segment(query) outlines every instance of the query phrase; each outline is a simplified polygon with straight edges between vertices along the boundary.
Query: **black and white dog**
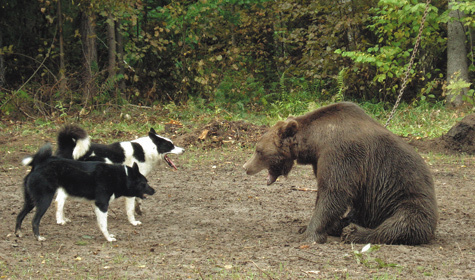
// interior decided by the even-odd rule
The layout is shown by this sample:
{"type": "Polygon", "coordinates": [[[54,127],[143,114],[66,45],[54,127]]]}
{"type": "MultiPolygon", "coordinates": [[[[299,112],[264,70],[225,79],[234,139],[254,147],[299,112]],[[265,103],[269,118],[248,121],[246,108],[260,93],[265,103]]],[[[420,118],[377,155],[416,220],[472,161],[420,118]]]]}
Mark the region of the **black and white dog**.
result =
{"type": "Polygon", "coordinates": [[[95,212],[100,230],[109,242],[116,241],[113,235],[108,232],[107,223],[107,218],[109,203],[116,198],[123,196],[128,197],[138,197],[143,199],[145,195],[153,195],[156,191],[148,185],[147,180],[140,172],[138,165],[134,163],[132,167],[116,164],[112,165],[100,162],[84,162],[52,156],[52,150],[51,145],[47,144],[40,149],[35,155],[24,159],[22,164],[32,166],[31,172],[24,178],[24,205],[16,220],[15,234],[21,238],[21,224],[27,214],[36,206],[36,212],[32,224],[34,234],[38,241],[46,240],[39,234],[39,225],[41,219],[49,207],[57,190],[61,190],[71,196],[92,201],[95,205],[95,212]]]}
{"type": "MultiPolygon", "coordinates": [[[[163,160],[169,164],[172,168],[177,169],[174,163],[166,154],[182,154],[185,150],[174,145],[170,139],[158,135],[152,127],[147,136],[130,141],[118,142],[108,145],[92,143],[86,131],[77,125],[67,125],[60,130],[57,139],[57,150],[55,156],[82,161],[99,161],[112,164],[121,164],[131,166],[136,162],[142,175],[146,176],[163,160]]],[[[68,195],[60,189],[57,194],[56,199],[57,206],[56,219],[58,224],[64,224],[70,220],[64,217],[64,204],[68,195]]],[[[135,207],[135,197],[125,197],[125,206],[128,219],[132,225],[139,225],[142,223],[135,219],[134,211],[135,207]]]]}

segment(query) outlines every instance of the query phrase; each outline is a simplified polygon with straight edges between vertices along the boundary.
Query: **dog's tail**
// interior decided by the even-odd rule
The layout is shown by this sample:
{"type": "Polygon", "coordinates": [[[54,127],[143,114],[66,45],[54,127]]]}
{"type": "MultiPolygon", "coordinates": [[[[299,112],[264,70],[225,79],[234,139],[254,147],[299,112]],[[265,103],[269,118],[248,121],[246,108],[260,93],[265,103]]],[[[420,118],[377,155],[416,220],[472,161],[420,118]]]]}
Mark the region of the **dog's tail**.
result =
{"type": "Polygon", "coordinates": [[[35,155],[27,157],[22,160],[22,164],[25,166],[31,166],[33,167],[38,164],[44,161],[52,156],[52,148],[50,143],[48,143],[39,149],[39,150],[35,155]]]}
{"type": "Polygon", "coordinates": [[[90,139],[86,131],[80,127],[76,125],[67,125],[62,128],[58,133],[57,142],[58,147],[56,152],[56,156],[64,158],[74,159],[78,159],[86,154],[89,149],[91,144],[90,139]]]}

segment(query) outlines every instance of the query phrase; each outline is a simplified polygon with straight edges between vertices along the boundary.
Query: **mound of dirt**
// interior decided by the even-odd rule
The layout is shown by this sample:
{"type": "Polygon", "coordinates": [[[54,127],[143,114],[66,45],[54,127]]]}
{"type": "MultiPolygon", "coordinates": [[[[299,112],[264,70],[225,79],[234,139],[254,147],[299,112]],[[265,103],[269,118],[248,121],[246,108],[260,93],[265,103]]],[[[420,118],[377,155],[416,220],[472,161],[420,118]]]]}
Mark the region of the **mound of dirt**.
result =
{"type": "Polygon", "coordinates": [[[269,127],[262,125],[256,125],[243,121],[216,120],[202,127],[200,127],[188,133],[184,133],[180,135],[180,129],[176,129],[179,124],[172,123],[165,125],[165,133],[173,133],[177,135],[175,139],[177,143],[184,147],[195,146],[199,146],[203,148],[215,148],[220,147],[226,144],[238,145],[243,147],[255,143],[259,138],[269,127]]]}
{"type": "Polygon", "coordinates": [[[470,114],[463,119],[454,126],[444,135],[441,138],[445,143],[446,148],[456,151],[460,152],[464,152],[471,155],[475,154],[475,114],[470,114]]]}
{"type": "Polygon", "coordinates": [[[455,125],[444,135],[438,138],[432,139],[418,140],[412,139],[407,141],[416,148],[421,152],[436,152],[446,154],[452,154],[465,153],[469,155],[475,155],[475,113],[467,116],[455,125]]]}

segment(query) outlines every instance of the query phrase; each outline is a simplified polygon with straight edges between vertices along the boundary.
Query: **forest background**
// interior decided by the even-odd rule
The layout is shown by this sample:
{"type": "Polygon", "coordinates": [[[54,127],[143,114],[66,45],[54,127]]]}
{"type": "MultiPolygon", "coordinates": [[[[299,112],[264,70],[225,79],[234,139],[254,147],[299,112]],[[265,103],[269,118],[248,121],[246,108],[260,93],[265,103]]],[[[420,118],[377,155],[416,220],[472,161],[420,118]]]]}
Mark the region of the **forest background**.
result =
{"type": "Polygon", "coordinates": [[[284,116],[306,112],[310,103],[348,100],[380,103],[389,108],[394,104],[412,53],[425,9],[429,4],[419,50],[408,78],[403,98],[405,103],[442,102],[457,107],[474,104],[475,61],[474,57],[475,3],[468,0],[427,2],[414,0],[313,0],[199,0],[189,1],[145,0],[140,1],[120,0],[2,0],[0,7],[0,115],[9,118],[33,118],[38,115],[51,116],[74,113],[80,114],[107,106],[120,106],[128,104],[151,107],[185,105],[212,110],[221,109],[235,115],[275,111],[284,116]]]}

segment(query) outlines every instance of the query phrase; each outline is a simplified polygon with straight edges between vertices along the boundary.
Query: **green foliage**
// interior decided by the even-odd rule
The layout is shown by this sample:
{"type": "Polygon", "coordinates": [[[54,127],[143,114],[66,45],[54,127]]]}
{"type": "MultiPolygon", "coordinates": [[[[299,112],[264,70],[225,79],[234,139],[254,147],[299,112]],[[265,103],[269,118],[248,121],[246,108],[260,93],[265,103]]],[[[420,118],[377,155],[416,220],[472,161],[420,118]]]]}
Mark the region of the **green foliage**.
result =
{"type": "Polygon", "coordinates": [[[225,108],[234,111],[246,111],[246,107],[251,106],[257,102],[258,102],[259,98],[265,95],[264,84],[251,76],[241,75],[237,75],[233,76],[226,76],[217,88],[214,100],[215,102],[215,106],[225,108]]]}
{"type": "Polygon", "coordinates": [[[345,80],[345,76],[347,69],[345,66],[343,69],[339,71],[338,75],[336,80],[337,80],[338,91],[336,95],[331,100],[337,102],[344,101],[344,96],[343,94],[346,88],[344,78],[345,80]]]}
{"type": "Polygon", "coordinates": [[[460,72],[456,72],[454,78],[450,80],[449,84],[446,87],[446,91],[445,95],[453,97],[451,98],[453,99],[448,101],[450,102],[454,100],[459,96],[463,97],[462,98],[462,101],[470,104],[475,105],[475,90],[473,89],[469,89],[465,94],[464,90],[468,88],[473,84],[468,82],[467,82],[459,77],[460,76],[460,72]]]}
{"type": "Polygon", "coordinates": [[[464,0],[466,1],[453,1],[451,4],[451,9],[453,10],[457,10],[462,12],[467,16],[463,18],[463,22],[465,26],[470,27],[475,27],[475,18],[470,15],[475,15],[475,2],[468,0],[464,0]]]}
{"type": "Polygon", "coordinates": [[[30,106],[33,106],[33,100],[30,95],[26,91],[22,90],[20,90],[10,93],[0,91],[0,113],[7,115],[11,115],[15,113],[17,113],[19,107],[26,104],[30,106]]]}
{"type": "Polygon", "coordinates": [[[99,104],[104,104],[111,103],[111,101],[115,99],[113,98],[116,96],[114,104],[122,105],[126,103],[120,96],[119,91],[117,90],[119,82],[123,79],[124,79],[124,75],[122,74],[118,74],[105,80],[99,87],[99,93],[98,93],[95,101],[99,104]]]}
{"type": "MultiPolygon", "coordinates": [[[[415,0],[405,0],[401,1],[391,0],[380,0],[377,7],[370,10],[376,15],[370,18],[367,28],[377,36],[377,43],[363,51],[345,51],[341,48],[334,52],[350,59],[356,64],[351,68],[356,76],[365,69],[374,69],[371,86],[382,89],[378,95],[378,99],[394,98],[397,94],[399,86],[408,66],[418,33],[421,21],[426,5],[415,0]]],[[[424,85],[419,90],[428,93],[423,87],[434,87],[434,83],[425,82],[434,78],[441,78],[433,75],[440,72],[432,63],[434,58],[443,54],[444,49],[443,45],[445,41],[440,35],[439,16],[439,10],[434,6],[430,6],[425,25],[419,53],[416,56],[421,58],[416,60],[409,77],[408,83],[424,85]],[[417,70],[424,67],[429,67],[431,71],[424,73],[417,70]],[[430,52],[424,51],[429,45],[433,46],[430,52]]]]}
{"type": "Polygon", "coordinates": [[[303,78],[290,77],[286,78],[283,72],[278,84],[274,84],[273,93],[265,96],[261,98],[261,102],[267,115],[275,119],[284,119],[290,116],[300,115],[306,113],[309,109],[317,100],[322,98],[322,81],[317,80],[311,83],[303,78]]]}
{"type": "Polygon", "coordinates": [[[10,46],[0,46],[0,55],[12,54],[13,52],[13,45],[8,45],[10,46]]]}
{"type": "Polygon", "coordinates": [[[6,115],[9,115],[12,110],[11,105],[8,104],[10,100],[9,96],[6,92],[0,91],[0,108],[2,113],[6,115]]]}
{"type": "MultiPolygon", "coordinates": [[[[8,1],[0,12],[0,23],[3,27],[0,53],[5,59],[5,92],[15,92],[25,81],[30,80],[24,90],[29,99],[41,105],[32,107],[40,114],[67,114],[72,108],[82,110],[85,72],[81,28],[82,14],[86,11],[95,17],[98,59],[91,67],[93,78],[91,96],[88,100],[87,106],[122,105],[128,102],[141,105],[180,104],[202,104],[208,110],[214,112],[220,109],[239,115],[262,111],[279,118],[302,113],[315,104],[329,101],[350,100],[390,101],[395,96],[411,52],[425,4],[415,0],[297,1],[269,0],[143,1],[77,0],[79,1],[35,1],[26,6],[17,1],[8,1]],[[108,62],[107,27],[112,20],[116,23],[118,36],[123,40],[123,56],[118,59],[122,72],[111,79],[106,71],[108,62]],[[58,63],[59,59],[57,3],[62,3],[64,47],[67,82],[67,91],[58,91],[58,63]]],[[[433,1],[424,33],[423,42],[410,78],[408,101],[439,98],[445,74],[439,70],[444,64],[445,30],[439,24],[444,15],[443,3],[433,1]]],[[[16,102],[4,93],[0,95],[1,114],[12,113],[26,96],[17,96],[16,102]]],[[[473,3],[464,0],[456,7],[473,16],[473,3]]],[[[473,17],[467,17],[464,22],[473,28],[473,17]]]]}

